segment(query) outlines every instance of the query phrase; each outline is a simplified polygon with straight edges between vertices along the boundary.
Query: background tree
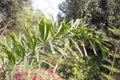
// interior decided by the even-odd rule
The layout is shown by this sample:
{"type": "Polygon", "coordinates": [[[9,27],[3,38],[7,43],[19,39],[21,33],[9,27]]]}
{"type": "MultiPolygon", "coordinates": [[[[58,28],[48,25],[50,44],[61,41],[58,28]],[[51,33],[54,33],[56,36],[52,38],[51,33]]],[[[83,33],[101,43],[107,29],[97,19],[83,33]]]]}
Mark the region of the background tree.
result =
{"type": "Polygon", "coordinates": [[[16,15],[21,9],[22,11],[22,7],[27,4],[25,3],[27,2],[31,2],[27,0],[1,0],[0,3],[0,11],[3,15],[5,17],[3,21],[5,22],[10,21],[11,21],[15,23],[16,15]]]}
{"type": "Polygon", "coordinates": [[[42,10],[33,10],[32,4],[28,5],[30,6],[24,6],[22,10],[18,12],[20,13],[17,13],[17,18],[16,19],[17,25],[18,27],[16,28],[24,28],[19,26],[24,26],[25,22],[29,23],[32,27],[33,25],[37,24],[38,20],[42,19],[46,19],[45,15],[40,11],[42,10]]]}
{"type": "Polygon", "coordinates": [[[109,0],[108,2],[109,6],[108,4],[109,14],[109,24],[113,27],[115,27],[120,28],[120,3],[119,5],[120,1],[120,0],[111,0],[113,1],[109,0]]]}
{"type": "Polygon", "coordinates": [[[112,26],[117,27],[119,27],[120,23],[119,23],[120,18],[119,14],[120,16],[120,3],[119,5],[120,1],[118,0],[65,0],[65,2],[61,3],[59,6],[60,11],[62,11],[58,14],[58,18],[59,22],[63,19],[64,16],[68,22],[72,19],[74,20],[79,19],[83,19],[85,20],[87,24],[91,24],[88,26],[94,25],[98,27],[98,28],[102,27],[103,29],[103,27],[107,28],[109,26],[114,27],[112,26]]]}
{"type": "Polygon", "coordinates": [[[1,0],[0,3],[0,13],[2,17],[1,21],[0,22],[0,33],[1,35],[5,33],[5,32],[9,32],[5,29],[7,28],[8,29],[12,29],[10,30],[15,31],[17,32],[24,27],[24,24],[26,21],[33,24],[34,23],[35,25],[35,21],[36,23],[38,19],[42,19],[44,17],[45,19],[45,17],[41,11],[39,10],[33,10],[31,0],[1,0]]]}
{"type": "MultiPolygon", "coordinates": [[[[84,25],[87,24],[87,27],[96,27],[99,32],[99,29],[103,29],[102,34],[103,32],[108,39],[108,40],[111,39],[113,40],[110,42],[112,46],[110,47],[113,52],[111,56],[112,57],[108,59],[115,61],[113,60],[115,57],[114,51],[116,53],[114,49],[118,48],[114,45],[119,45],[117,44],[119,43],[115,44],[117,43],[115,42],[119,42],[120,39],[119,36],[117,36],[120,30],[119,31],[120,25],[120,20],[119,22],[120,18],[120,3],[119,5],[120,1],[118,0],[65,0],[65,2],[61,3],[59,6],[60,11],[61,11],[58,15],[59,24],[61,20],[62,21],[64,17],[67,22],[71,21],[73,18],[74,22],[76,19],[82,19],[83,22],[82,23],[84,22],[84,25]],[[111,28],[115,28],[114,31],[110,30],[111,28]],[[117,35],[115,34],[116,32],[117,34],[117,35]]],[[[115,66],[120,69],[119,65],[120,59],[114,59],[117,60],[113,63],[112,67],[115,66]]],[[[105,63],[107,62],[103,60],[105,59],[100,58],[99,60],[98,58],[94,60],[98,62],[96,63],[102,62],[107,64],[109,63],[105,63]]],[[[120,74],[116,74],[115,77],[116,77],[115,79],[117,80],[119,78],[120,74]]],[[[104,68],[99,65],[99,69],[102,71],[105,71],[101,69],[103,69],[104,68]]],[[[98,54],[101,54],[101,53],[99,49],[99,47],[96,49],[98,50],[98,54]]],[[[91,52],[89,47],[87,45],[88,50],[86,51],[91,52]]],[[[108,71],[104,70],[106,71],[104,72],[109,73],[109,69],[108,71]]],[[[113,74],[115,73],[111,73],[109,75],[113,74]]],[[[94,55],[93,58],[96,58],[94,55]]],[[[120,52],[118,52],[118,56],[119,54],[120,52]]],[[[99,55],[97,56],[100,57],[99,55]]]]}
{"type": "MultiPolygon", "coordinates": [[[[59,7],[60,10],[64,16],[60,16],[62,17],[60,18],[65,17],[67,21],[70,21],[71,19],[75,20],[79,18],[83,18],[85,14],[86,6],[86,1],[88,0],[66,0],[66,1],[60,4],[59,7]]],[[[58,14],[59,18],[61,17],[59,16],[61,13],[58,14]]],[[[59,20],[59,19],[58,18],[58,20],[59,20]]]]}

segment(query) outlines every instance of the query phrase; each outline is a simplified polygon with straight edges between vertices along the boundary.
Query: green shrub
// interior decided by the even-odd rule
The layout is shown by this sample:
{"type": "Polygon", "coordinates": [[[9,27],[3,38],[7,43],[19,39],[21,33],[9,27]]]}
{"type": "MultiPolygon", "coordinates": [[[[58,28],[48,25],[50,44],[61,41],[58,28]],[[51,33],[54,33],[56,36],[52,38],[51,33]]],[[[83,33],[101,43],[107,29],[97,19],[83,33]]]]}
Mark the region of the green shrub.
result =
{"type": "MultiPolygon", "coordinates": [[[[49,68],[53,69],[53,72],[57,72],[55,71],[58,70],[58,73],[65,78],[68,79],[78,80],[79,79],[84,80],[88,79],[93,80],[108,79],[112,79],[111,76],[110,72],[112,71],[113,67],[111,64],[112,63],[108,64],[104,63],[106,61],[107,63],[110,59],[111,61],[110,56],[113,55],[109,48],[111,45],[108,43],[110,42],[107,38],[102,36],[104,32],[100,31],[96,31],[92,28],[88,28],[83,25],[80,24],[79,19],[77,22],[71,23],[71,25],[66,24],[64,21],[61,23],[59,27],[58,27],[57,23],[53,21],[49,22],[45,21],[46,20],[41,20],[38,25],[34,27],[32,31],[30,25],[26,24],[23,33],[19,33],[19,35],[12,33],[10,34],[10,38],[9,41],[5,36],[4,40],[5,42],[1,42],[1,52],[5,55],[1,57],[4,68],[4,75],[11,75],[10,72],[13,71],[13,67],[17,65],[24,66],[26,70],[31,68],[35,69],[36,68],[41,68],[40,64],[41,65],[47,68],[49,64],[49,68]],[[108,69],[107,70],[107,71],[102,70],[101,66],[108,69]],[[111,70],[111,65],[112,67],[112,69],[111,70]],[[45,63],[45,65],[42,64],[45,63]]],[[[119,70],[117,69],[114,68],[114,70],[119,70]]]]}

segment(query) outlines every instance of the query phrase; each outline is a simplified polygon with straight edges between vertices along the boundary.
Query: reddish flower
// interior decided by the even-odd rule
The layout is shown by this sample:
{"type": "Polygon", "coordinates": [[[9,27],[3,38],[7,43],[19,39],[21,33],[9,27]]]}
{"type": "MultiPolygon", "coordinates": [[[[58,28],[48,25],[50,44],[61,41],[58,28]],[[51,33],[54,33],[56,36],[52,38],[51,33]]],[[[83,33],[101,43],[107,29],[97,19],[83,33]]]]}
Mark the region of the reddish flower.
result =
{"type": "Polygon", "coordinates": [[[15,79],[17,80],[21,80],[21,79],[19,76],[15,76],[15,79]]]}
{"type": "Polygon", "coordinates": [[[37,77],[35,75],[33,79],[32,77],[32,80],[37,80],[37,77]]]}
{"type": "Polygon", "coordinates": [[[20,75],[15,75],[15,78],[13,79],[18,80],[27,80],[18,76],[20,75]]]}

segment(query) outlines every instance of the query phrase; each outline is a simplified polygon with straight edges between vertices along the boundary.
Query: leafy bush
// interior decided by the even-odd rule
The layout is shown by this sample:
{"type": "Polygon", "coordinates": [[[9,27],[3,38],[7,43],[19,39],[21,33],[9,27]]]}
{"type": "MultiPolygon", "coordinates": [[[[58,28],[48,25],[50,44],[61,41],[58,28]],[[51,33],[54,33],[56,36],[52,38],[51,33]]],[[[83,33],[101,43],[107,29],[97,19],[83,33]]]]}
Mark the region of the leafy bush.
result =
{"type": "Polygon", "coordinates": [[[94,60],[93,57],[89,57],[84,60],[83,58],[76,59],[78,58],[70,59],[67,61],[63,63],[58,67],[58,71],[59,75],[67,79],[68,80],[79,80],[77,79],[84,80],[89,80],[90,78],[90,80],[94,79],[98,80],[101,78],[97,76],[100,75],[100,68],[98,63],[96,63],[98,62],[94,60]]]}
{"type": "MultiPolygon", "coordinates": [[[[112,55],[111,51],[109,49],[110,46],[109,41],[107,38],[102,36],[104,32],[99,31],[95,31],[95,29],[85,27],[84,25],[80,24],[81,19],[76,21],[75,23],[71,22],[71,26],[67,24],[63,21],[59,27],[58,27],[57,23],[53,21],[49,22],[45,21],[46,20],[41,20],[37,26],[31,28],[30,25],[26,24],[25,27],[24,31],[18,35],[13,33],[10,34],[9,39],[5,37],[4,40],[4,44],[2,41],[1,46],[2,46],[1,51],[4,54],[1,59],[3,64],[3,73],[4,77],[10,76],[14,76],[10,74],[14,67],[18,65],[20,66],[24,66],[25,70],[32,69],[37,69],[41,68],[41,65],[47,68],[46,64],[49,65],[49,69],[52,69],[54,74],[57,70],[59,74],[65,78],[70,79],[77,79],[75,80],[82,79],[92,79],[90,80],[98,79],[98,80],[102,78],[103,79],[109,78],[112,79],[109,74],[110,70],[111,70],[108,66],[103,64],[105,64],[110,60],[110,56],[112,55]],[[101,69],[103,68],[103,67],[109,69],[105,71],[101,69]],[[102,76],[100,75],[104,75],[104,77],[102,76]]],[[[107,65],[111,66],[111,63],[107,65]]],[[[11,79],[14,77],[8,77],[11,79]]]]}

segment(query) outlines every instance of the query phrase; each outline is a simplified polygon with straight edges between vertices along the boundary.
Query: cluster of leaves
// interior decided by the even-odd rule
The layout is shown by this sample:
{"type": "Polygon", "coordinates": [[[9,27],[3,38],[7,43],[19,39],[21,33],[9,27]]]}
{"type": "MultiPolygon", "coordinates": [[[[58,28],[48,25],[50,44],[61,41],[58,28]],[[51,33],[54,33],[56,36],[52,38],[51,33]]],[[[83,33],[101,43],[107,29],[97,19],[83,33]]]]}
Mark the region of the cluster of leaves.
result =
{"type": "MultiPolygon", "coordinates": [[[[31,66],[31,68],[40,68],[41,63],[43,63],[43,62],[49,65],[53,70],[53,72],[56,72],[57,68],[59,72],[60,69],[64,70],[64,66],[60,65],[64,60],[65,62],[66,68],[70,69],[70,72],[67,72],[65,69],[65,73],[62,76],[68,79],[70,78],[75,79],[80,79],[78,78],[86,79],[90,78],[93,79],[103,79],[109,76],[101,77],[102,74],[108,75],[106,74],[109,74],[109,71],[111,68],[105,65],[103,67],[108,69],[108,73],[106,72],[101,74],[101,67],[104,63],[106,59],[110,59],[108,58],[112,55],[108,47],[110,47],[109,42],[106,38],[102,36],[102,32],[98,31],[95,31],[95,29],[86,27],[79,22],[82,20],[77,20],[76,22],[72,22],[71,20],[70,26],[64,21],[61,23],[59,27],[55,21],[50,21],[50,22],[43,20],[41,20],[38,25],[34,27],[30,27],[29,23],[28,25],[27,23],[25,26],[24,32],[19,34],[20,35],[14,34],[15,33],[10,34],[10,39],[4,38],[4,44],[3,42],[1,43],[2,47],[1,49],[3,54],[1,59],[2,59],[4,70],[4,75],[10,75],[10,73],[12,69],[15,65],[24,65],[26,70],[27,69],[31,66]],[[90,59],[87,60],[88,56],[93,56],[93,59],[90,59]],[[91,70],[93,72],[97,70],[98,72],[91,74],[91,70]],[[8,67],[7,67],[8,65],[10,69],[8,70],[7,71],[8,67]],[[59,70],[58,66],[62,66],[61,67],[59,70]],[[89,64],[91,63],[91,60],[92,60],[93,64],[89,64]],[[45,58],[41,58],[44,56],[45,56],[45,58]],[[97,59],[97,61],[93,61],[96,59],[97,59]],[[77,64],[73,64],[73,62],[75,63],[77,64]],[[96,78],[96,76],[100,76],[98,77],[96,78]],[[71,60],[71,61],[69,60],[70,58],[71,60]],[[70,74],[69,76],[67,75],[70,74]],[[48,61],[47,59],[48,57],[48,61]],[[77,73],[76,71],[77,69],[77,73]]],[[[116,68],[112,68],[113,70],[117,70],[116,68]]]]}
{"type": "MultiPolygon", "coordinates": [[[[95,48],[96,48],[96,52],[94,53],[97,53],[99,57],[99,59],[95,56],[93,57],[97,59],[94,60],[98,62],[96,63],[101,63],[99,64],[100,70],[100,72],[104,72],[107,73],[107,75],[103,73],[101,74],[109,80],[113,80],[112,79],[110,76],[114,75],[114,72],[117,72],[116,78],[114,79],[119,79],[119,69],[117,69],[114,68],[116,63],[117,65],[118,63],[117,68],[118,68],[119,62],[119,46],[119,32],[120,32],[119,28],[120,24],[119,22],[120,14],[120,10],[119,6],[120,6],[119,2],[120,2],[119,0],[66,0],[58,6],[61,12],[58,15],[58,21],[60,22],[64,19],[69,22],[71,20],[82,19],[84,25],[87,24],[86,27],[93,27],[97,28],[95,29],[96,31],[95,32],[98,30],[98,33],[102,33],[100,38],[106,38],[106,40],[101,43],[105,45],[107,44],[103,42],[106,42],[112,46],[109,46],[108,48],[111,53],[112,52],[110,56],[106,55],[106,59],[101,58],[101,53],[102,53],[100,48],[98,45],[99,43],[93,40],[93,43],[95,48]],[[107,66],[102,66],[104,64],[107,66]],[[99,30],[100,28],[102,31],[99,30]],[[102,68],[105,67],[105,69],[102,68]],[[111,74],[108,74],[109,72],[111,74]],[[96,43],[96,46],[95,45],[96,43]],[[103,67],[100,67],[101,66],[103,67]]],[[[91,49],[90,45],[89,40],[84,39],[83,41],[87,41],[85,42],[86,46],[86,51],[91,53],[92,56],[91,51],[93,54],[94,50],[92,52],[91,49]]],[[[107,49],[107,48],[103,48],[104,51],[108,50],[107,49]]],[[[92,33],[92,34],[96,34],[96,33],[92,33]]],[[[109,53],[109,52],[105,52],[105,53],[109,53]]],[[[78,34],[77,37],[79,36],[78,34]]],[[[91,40],[90,37],[89,39],[91,40]]],[[[78,31],[80,31],[79,29],[78,31]]],[[[89,31],[88,33],[90,33],[89,31]]],[[[77,39],[79,39],[78,37],[77,39]]],[[[81,40],[81,37],[80,38],[81,40]]]]}
{"type": "Polygon", "coordinates": [[[67,79],[68,80],[73,80],[71,79],[78,80],[78,79],[83,80],[95,79],[99,80],[101,78],[99,77],[101,73],[100,72],[100,68],[98,63],[96,62],[98,61],[94,61],[93,57],[89,57],[85,59],[79,58],[80,59],[73,58],[75,59],[67,59],[69,60],[69,64],[67,61],[61,64],[58,70],[59,75],[67,79]]]}
{"type": "MultiPolygon", "coordinates": [[[[24,34],[19,33],[21,34],[18,35],[14,34],[15,33],[10,34],[10,38],[9,40],[5,37],[4,39],[5,43],[2,42],[1,44],[2,46],[2,51],[4,55],[5,56],[1,55],[4,57],[3,61],[3,65],[6,71],[7,67],[4,66],[9,66],[11,65],[10,69],[12,69],[12,66],[21,64],[28,65],[26,64],[30,65],[31,63],[36,64],[34,63],[39,64],[35,66],[32,67],[38,67],[41,62],[43,62],[44,61],[40,60],[40,54],[46,55],[50,55],[50,56],[56,53],[60,53],[64,56],[67,55],[61,52],[62,49],[60,48],[61,46],[60,44],[63,42],[57,42],[60,40],[55,40],[58,38],[63,35],[60,34],[64,34],[68,27],[67,26],[65,23],[62,23],[60,28],[58,29],[57,30],[57,26],[55,22],[53,24],[43,20],[41,20],[39,24],[37,25],[39,26],[34,27],[34,29],[32,32],[30,26],[28,25],[25,26],[25,30],[24,34]],[[55,51],[54,48],[58,50],[55,51]],[[59,44],[56,44],[57,43],[59,44]]],[[[8,74],[9,76],[9,71],[7,71],[3,74],[7,75],[8,74]]]]}

